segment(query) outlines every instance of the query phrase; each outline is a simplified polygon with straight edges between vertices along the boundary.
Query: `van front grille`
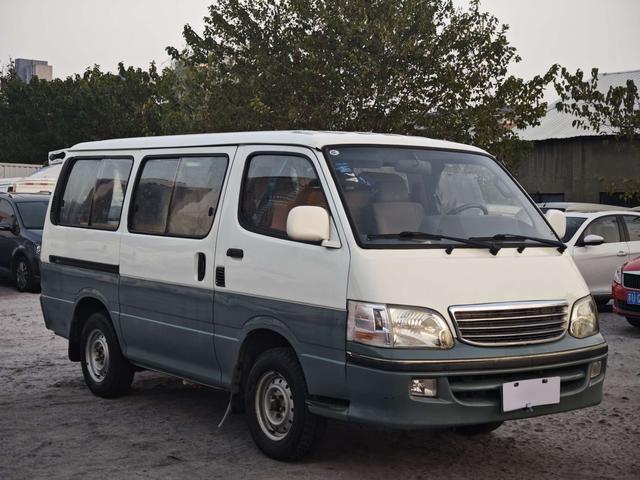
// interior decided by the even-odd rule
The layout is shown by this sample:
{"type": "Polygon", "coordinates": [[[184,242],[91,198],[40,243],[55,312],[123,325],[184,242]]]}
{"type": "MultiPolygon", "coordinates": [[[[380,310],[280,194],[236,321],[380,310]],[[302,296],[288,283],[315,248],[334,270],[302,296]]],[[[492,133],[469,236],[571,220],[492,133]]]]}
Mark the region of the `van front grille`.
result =
{"type": "Polygon", "coordinates": [[[469,344],[484,346],[496,346],[519,345],[549,342],[560,338],[565,334],[568,324],[568,304],[563,301],[538,301],[534,302],[524,302],[454,306],[449,309],[456,326],[459,339],[469,344]]]}
{"type": "Polygon", "coordinates": [[[640,275],[637,274],[623,273],[623,286],[627,288],[638,289],[640,289],[640,275]]]}

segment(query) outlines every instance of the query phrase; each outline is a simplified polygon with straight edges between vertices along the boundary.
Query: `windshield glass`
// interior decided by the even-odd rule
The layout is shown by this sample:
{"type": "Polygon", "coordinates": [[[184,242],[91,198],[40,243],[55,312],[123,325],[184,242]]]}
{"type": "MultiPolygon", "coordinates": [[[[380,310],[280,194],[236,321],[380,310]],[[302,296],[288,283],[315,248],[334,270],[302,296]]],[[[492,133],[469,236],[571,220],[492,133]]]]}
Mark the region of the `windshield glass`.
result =
{"type": "Polygon", "coordinates": [[[25,229],[43,229],[48,203],[48,201],[34,201],[30,202],[20,202],[16,204],[25,229]]]}
{"type": "MultiPolygon", "coordinates": [[[[557,238],[534,205],[494,160],[486,156],[464,152],[451,152],[412,148],[362,147],[346,147],[336,146],[325,149],[325,155],[333,172],[356,234],[361,244],[370,246],[406,244],[410,242],[431,246],[451,244],[451,239],[429,239],[405,235],[398,239],[392,236],[401,232],[419,232],[461,238],[490,238],[497,234],[526,236],[553,241],[557,238]]],[[[530,247],[542,245],[530,239],[503,239],[495,240],[499,243],[523,243],[530,247]]]]}
{"type": "Polygon", "coordinates": [[[578,217],[566,216],[566,229],[565,234],[563,238],[563,242],[568,242],[575,234],[579,228],[587,219],[583,217],[578,217]]]}

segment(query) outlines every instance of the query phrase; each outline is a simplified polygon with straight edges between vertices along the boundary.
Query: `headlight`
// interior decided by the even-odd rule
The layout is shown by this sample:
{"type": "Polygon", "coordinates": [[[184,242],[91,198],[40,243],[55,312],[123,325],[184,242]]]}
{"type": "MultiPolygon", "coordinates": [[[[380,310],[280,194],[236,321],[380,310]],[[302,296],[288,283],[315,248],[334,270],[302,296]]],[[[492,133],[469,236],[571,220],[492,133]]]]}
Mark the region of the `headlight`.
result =
{"type": "Polygon", "coordinates": [[[615,270],[613,278],[615,284],[622,284],[621,277],[622,279],[622,265],[615,270]]]}
{"type": "Polygon", "coordinates": [[[36,256],[40,257],[41,251],[41,245],[37,244],[35,246],[35,250],[36,256]]]}
{"type": "Polygon", "coordinates": [[[571,335],[577,338],[583,338],[591,336],[599,332],[598,316],[596,304],[591,296],[588,296],[576,301],[573,306],[571,314],[570,328],[569,328],[571,335]]]}
{"type": "Polygon", "coordinates": [[[417,348],[434,348],[447,349],[452,347],[454,343],[452,334],[447,323],[441,315],[434,311],[425,308],[392,306],[360,302],[348,301],[348,323],[347,340],[382,347],[417,348]]]}

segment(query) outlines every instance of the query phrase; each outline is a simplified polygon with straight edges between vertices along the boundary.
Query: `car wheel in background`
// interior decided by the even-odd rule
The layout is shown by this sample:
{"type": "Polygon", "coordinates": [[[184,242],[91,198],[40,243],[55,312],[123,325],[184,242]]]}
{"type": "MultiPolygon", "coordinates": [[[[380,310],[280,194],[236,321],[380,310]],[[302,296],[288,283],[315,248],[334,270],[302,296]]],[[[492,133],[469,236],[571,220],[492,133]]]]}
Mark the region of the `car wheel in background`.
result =
{"type": "Polygon", "coordinates": [[[629,323],[630,324],[635,327],[640,328],[640,318],[638,318],[626,317],[626,318],[629,323]]]}
{"type": "Polygon", "coordinates": [[[25,257],[18,257],[14,263],[13,272],[13,281],[18,291],[23,292],[31,292],[35,290],[35,287],[33,277],[33,272],[31,266],[25,257]]]}
{"type": "Polygon", "coordinates": [[[95,395],[105,398],[114,398],[125,394],[130,388],[135,372],[134,368],[122,354],[115,332],[111,324],[104,314],[99,311],[90,315],[83,326],[81,334],[81,363],[85,382],[89,388],[95,395]]]}

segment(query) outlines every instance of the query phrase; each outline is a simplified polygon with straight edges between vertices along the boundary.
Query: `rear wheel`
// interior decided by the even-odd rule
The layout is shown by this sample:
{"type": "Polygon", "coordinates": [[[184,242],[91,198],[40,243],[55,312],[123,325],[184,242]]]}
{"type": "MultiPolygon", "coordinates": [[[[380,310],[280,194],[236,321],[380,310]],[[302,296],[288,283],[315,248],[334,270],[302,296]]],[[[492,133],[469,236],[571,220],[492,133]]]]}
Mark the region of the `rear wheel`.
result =
{"type": "Polygon", "coordinates": [[[104,314],[100,312],[95,312],[87,319],[81,333],[81,363],[85,382],[89,388],[95,395],[106,398],[113,398],[125,394],[130,388],[134,374],[134,368],[122,354],[116,335],[111,324],[104,314]]]}
{"type": "Polygon", "coordinates": [[[14,283],[18,291],[23,292],[33,292],[35,287],[33,277],[33,272],[31,266],[25,257],[19,256],[15,262],[13,270],[13,277],[14,283]]]}
{"type": "Polygon", "coordinates": [[[504,422],[499,421],[497,422],[486,423],[480,424],[459,426],[454,429],[456,433],[469,436],[479,435],[483,435],[488,434],[501,426],[504,422]]]}
{"type": "Polygon", "coordinates": [[[267,351],[260,355],[252,367],[247,379],[245,395],[245,407],[250,431],[257,446],[268,456],[275,459],[289,461],[299,459],[311,451],[323,434],[326,426],[326,419],[313,414],[306,408],[307,388],[303,372],[295,354],[290,348],[276,348],[267,351]]]}
{"type": "Polygon", "coordinates": [[[635,327],[640,328],[640,318],[626,317],[626,318],[629,323],[630,324],[635,327]]]}

